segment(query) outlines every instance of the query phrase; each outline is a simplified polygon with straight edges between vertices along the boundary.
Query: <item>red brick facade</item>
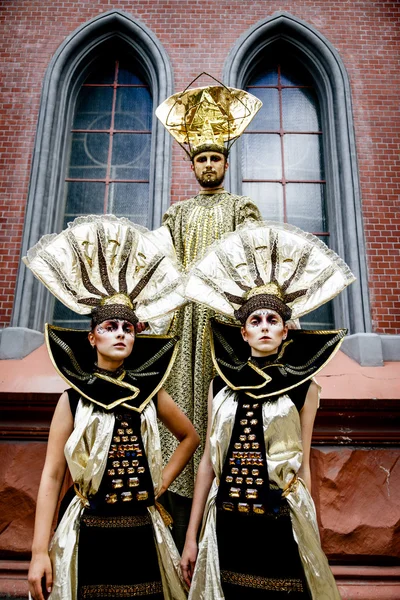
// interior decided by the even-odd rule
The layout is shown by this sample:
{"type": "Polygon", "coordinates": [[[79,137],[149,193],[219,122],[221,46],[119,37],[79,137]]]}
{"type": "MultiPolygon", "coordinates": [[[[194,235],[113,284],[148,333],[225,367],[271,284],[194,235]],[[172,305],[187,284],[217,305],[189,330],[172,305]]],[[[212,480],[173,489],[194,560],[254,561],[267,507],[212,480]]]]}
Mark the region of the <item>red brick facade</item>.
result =
{"type": "MultiPolygon", "coordinates": [[[[399,108],[399,2],[380,0],[251,0],[220,0],[211,4],[193,0],[0,0],[0,59],[2,66],[0,110],[0,327],[9,327],[13,306],[43,83],[50,62],[59,48],[77,28],[106,12],[119,9],[145,25],[158,39],[171,61],[175,91],[182,89],[203,70],[221,78],[229,54],[241,36],[260,21],[282,11],[306,23],[327,40],[341,58],[350,82],[367,264],[373,332],[383,334],[400,334],[399,269],[400,231],[399,172],[400,121],[399,108]]],[[[400,492],[400,474],[398,456],[399,383],[400,363],[389,362],[383,367],[363,367],[340,352],[319,378],[324,392],[313,438],[313,494],[317,505],[323,544],[333,565],[344,600],[399,599],[400,565],[394,558],[399,555],[399,513],[396,502],[400,492]]],[[[58,395],[65,387],[52,368],[43,345],[22,360],[2,361],[0,401],[0,502],[3,507],[0,511],[0,596],[27,597],[26,573],[33,530],[35,501],[51,415],[58,395]]],[[[171,203],[192,196],[198,189],[183,151],[173,143],[171,203]]]]}
{"type": "MultiPolygon", "coordinates": [[[[14,292],[19,261],[19,254],[43,77],[52,57],[64,39],[85,22],[110,9],[120,9],[140,20],[156,35],[170,57],[174,74],[176,91],[181,89],[203,69],[220,78],[226,57],[239,36],[255,23],[279,11],[285,11],[307,22],[320,32],[339,53],[350,77],[363,212],[372,313],[374,331],[380,333],[398,333],[399,302],[398,293],[400,278],[397,268],[400,224],[399,201],[400,176],[398,171],[400,121],[398,109],[399,76],[398,65],[398,22],[400,6],[397,2],[371,1],[339,1],[327,3],[323,0],[307,0],[279,2],[270,0],[245,2],[234,0],[203,4],[194,0],[144,0],[140,2],[96,0],[91,1],[35,0],[19,0],[15,2],[2,1],[0,53],[4,72],[0,105],[0,220],[1,226],[0,325],[8,326],[11,318],[14,292]]],[[[172,202],[188,197],[196,190],[195,180],[189,175],[189,163],[183,161],[183,152],[174,146],[173,167],[172,202]]]]}

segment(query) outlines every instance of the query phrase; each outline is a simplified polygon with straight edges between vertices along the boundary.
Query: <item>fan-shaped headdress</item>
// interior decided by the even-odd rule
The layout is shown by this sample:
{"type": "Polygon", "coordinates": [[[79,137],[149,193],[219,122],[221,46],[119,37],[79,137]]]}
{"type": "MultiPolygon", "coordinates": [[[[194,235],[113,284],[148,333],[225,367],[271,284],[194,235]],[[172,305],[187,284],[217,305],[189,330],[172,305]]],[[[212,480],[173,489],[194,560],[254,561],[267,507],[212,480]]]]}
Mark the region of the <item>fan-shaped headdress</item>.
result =
{"type": "MultiPolygon", "coordinates": [[[[109,319],[122,319],[131,322],[153,320],[167,315],[185,303],[181,279],[169,234],[162,228],[153,234],[123,218],[117,218],[112,215],[90,215],[78,218],[59,234],[45,235],[30,251],[23,261],[58,300],[78,314],[90,314],[96,324],[109,319]]],[[[136,336],[135,349],[115,373],[104,372],[94,362],[86,331],[61,328],[46,324],[46,341],[51,360],[60,375],[83,397],[109,410],[121,405],[130,410],[141,412],[166,379],[176,356],[178,338],[164,335],[148,335],[136,336]]]]}
{"type": "Polygon", "coordinates": [[[202,73],[182,92],[176,93],[164,101],[156,110],[156,115],[170,133],[192,159],[198,154],[205,151],[217,151],[227,156],[232,145],[245,130],[263,104],[259,99],[243,90],[227,87],[207,73],[202,73]],[[203,75],[207,75],[220,85],[201,87],[189,89],[192,84],[203,75]]]}
{"type": "Polygon", "coordinates": [[[182,305],[185,301],[182,293],[181,276],[176,263],[151,241],[151,235],[128,220],[110,215],[91,215],[78,218],[59,234],[46,235],[33,247],[23,259],[25,263],[56,298],[78,314],[91,314],[96,324],[108,318],[120,318],[135,323],[139,320],[145,321],[165,315],[182,305]]]}
{"type": "Polygon", "coordinates": [[[355,279],[349,268],[340,257],[314,236],[290,225],[265,221],[260,223],[246,223],[214,244],[203,258],[190,272],[185,292],[188,299],[202,303],[218,312],[243,322],[257,308],[268,307],[278,312],[284,320],[298,318],[312,311],[333,298],[355,279]]]}

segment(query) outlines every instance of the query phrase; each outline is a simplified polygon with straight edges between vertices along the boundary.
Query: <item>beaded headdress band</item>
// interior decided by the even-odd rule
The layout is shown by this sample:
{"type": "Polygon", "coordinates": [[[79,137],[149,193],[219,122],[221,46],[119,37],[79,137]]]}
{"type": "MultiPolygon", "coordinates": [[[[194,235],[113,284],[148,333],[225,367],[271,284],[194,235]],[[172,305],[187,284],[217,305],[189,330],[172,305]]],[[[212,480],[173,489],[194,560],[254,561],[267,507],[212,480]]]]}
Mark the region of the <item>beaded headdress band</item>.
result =
{"type": "Polygon", "coordinates": [[[205,151],[214,151],[219,152],[227,156],[232,145],[242,134],[263,104],[259,99],[243,90],[228,87],[206,73],[201,73],[183,92],[175,93],[156,108],[156,115],[170,133],[192,159],[198,154],[205,151]],[[203,75],[207,75],[220,85],[194,88],[188,88],[203,75]]]}

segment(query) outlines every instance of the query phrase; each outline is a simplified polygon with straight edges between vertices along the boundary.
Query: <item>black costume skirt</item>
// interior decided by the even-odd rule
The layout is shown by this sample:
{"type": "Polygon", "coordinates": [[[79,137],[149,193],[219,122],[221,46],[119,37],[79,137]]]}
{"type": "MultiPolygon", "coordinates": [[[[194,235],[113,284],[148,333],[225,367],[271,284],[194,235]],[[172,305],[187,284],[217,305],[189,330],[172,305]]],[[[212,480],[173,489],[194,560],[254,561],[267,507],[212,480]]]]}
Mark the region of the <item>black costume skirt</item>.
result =
{"type": "Polygon", "coordinates": [[[294,539],[288,505],[284,499],[278,516],[242,514],[217,510],[217,535],[222,586],[225,600],[259,600],[267,598],[280,599],[289,594],[292,600],[310,599],[297,545],[294,539]]]}
{"type": "Polygon", "coordinates": [[[145,508],[139,514],[129,515],[106,515],[92,514],[88,510],[83,514],[80,527],[78,554],[78,600],[88,599],[107,598],[111,600],[123,598],[149,598],[149,600],[163,600],[163,595],[161,578],[150,516],[145,508]]]}

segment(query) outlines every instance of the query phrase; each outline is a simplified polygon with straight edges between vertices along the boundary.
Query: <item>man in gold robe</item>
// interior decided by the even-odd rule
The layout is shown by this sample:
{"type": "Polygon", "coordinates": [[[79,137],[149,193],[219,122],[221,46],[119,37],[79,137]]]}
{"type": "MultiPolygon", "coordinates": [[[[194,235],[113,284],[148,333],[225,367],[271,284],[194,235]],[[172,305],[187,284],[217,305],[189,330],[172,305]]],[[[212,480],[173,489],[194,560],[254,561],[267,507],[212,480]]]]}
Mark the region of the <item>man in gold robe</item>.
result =
{"type": "MultiPolygon", "coordinates": [[[[224,189],[223,183],[228,164],[229,144],[239,137],[261,106],[261,102],[246,92],[223,86],[189,89],[168,99],[157,109],[156,114],[170,132],[190,156],[192,169],[199,184],[199,192],[195,197],[173,204],[164,215],[163,224],[170,232],[178,260],[186,271],[202,258],[209,246],[225,234],[233,231],[246,220],[262,220],[259,211],[250,198],[232,194],[224,189]]],[[[203,453],[207,424],[207,399],[210,382],[214,375],[209,342],[208,322],[213,312],[197,304],[190,303],[176,313],[172,325],[172,330],[180,339],[180,349],[166,386],[173,399],[191,420],[200,436],[201,444],[192,461],[170,487],[167,505],[174,520],[174,536],[179,550],[183,548],[197,468],[203,453]]],[[[168,460],[176,446],[176,441],[164,428],[161,432],[161,438],[164,460],[168,460]]]]}

